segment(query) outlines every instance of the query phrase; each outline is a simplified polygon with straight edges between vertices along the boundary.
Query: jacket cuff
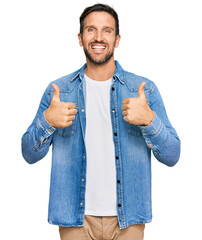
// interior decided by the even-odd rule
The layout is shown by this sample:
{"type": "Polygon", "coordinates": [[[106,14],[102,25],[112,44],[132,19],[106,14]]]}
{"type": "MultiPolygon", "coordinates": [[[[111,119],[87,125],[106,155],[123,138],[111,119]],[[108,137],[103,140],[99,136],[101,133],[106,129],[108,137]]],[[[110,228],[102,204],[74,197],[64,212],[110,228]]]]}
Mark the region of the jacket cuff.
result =
{"type": "Polygon", "coordinates": [[[41,116],[41,117],[37,119],[36,124],[39,130],[40,129],[42,132],[44,140],[45,139],[52,135],[55,131],[57,129],[55,128],[48,123],[49,122],[45,119],[44,112],[46,111],[44,111],[41,116]]]}
{"type": "Polygon", "coordinates": [[[140,125],[139,128],[141,129],[143,136],[156,136],[160,131],[162,127],[162,122],[161,120],[156,113],[155,113],[154,117],[151,123],[147,126],[140,125]]]}

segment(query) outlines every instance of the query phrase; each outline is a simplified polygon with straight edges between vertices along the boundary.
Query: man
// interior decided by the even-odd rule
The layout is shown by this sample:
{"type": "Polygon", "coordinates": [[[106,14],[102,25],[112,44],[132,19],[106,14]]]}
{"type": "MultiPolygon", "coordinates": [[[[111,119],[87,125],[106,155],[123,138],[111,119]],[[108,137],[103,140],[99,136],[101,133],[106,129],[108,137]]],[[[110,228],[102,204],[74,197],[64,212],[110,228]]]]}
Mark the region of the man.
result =
{"type": "Polygon", "coordinates": [[[71,74],[61,78],[50,84],[45,91],[35,118],[22,138],[22,154],[26,161],[31,164],[37,162],[47,154],[50,145],[52,144],[52,163],[48,222],[59,226],[61,240],[100,239],[129,239],[143,239],[145,223],[150,222],[152,218],[151,201],[151,150],[158,161],[169,166],[175,165],[179,159],[180,151],[180,141],[176,132],[169,122],[160,94],[155,84],[147,79],[125,71],[114,58],[114,48],[118,47],[120,39],[119,30],[119,23],[117,14],[111,7],[101,4],[96,4],[85,9],[80,18],[80,31],[78,35],[79,43],[83,48],[86,56],[86,63],[82,68],[71,74]]]}

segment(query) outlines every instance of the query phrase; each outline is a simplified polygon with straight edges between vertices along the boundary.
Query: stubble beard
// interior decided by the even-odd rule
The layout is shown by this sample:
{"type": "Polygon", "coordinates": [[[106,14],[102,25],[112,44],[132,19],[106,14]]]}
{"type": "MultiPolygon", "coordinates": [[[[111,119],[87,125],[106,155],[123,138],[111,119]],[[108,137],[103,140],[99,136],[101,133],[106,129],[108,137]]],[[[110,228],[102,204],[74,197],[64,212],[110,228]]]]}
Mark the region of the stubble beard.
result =
{"type": "Polygon", "coordinates": [[[90,62],[96,65],[101,65],[107,63],[112,57],[114,53],[115,52],[111,52],[107,54],[106,54],[104,58],[100,60],[97,60],[94,58],[92,56],[85,47],[84,49],[84,52],[86,56],[90,62]]]}
{"type": "MultiPolygon", "coordinates": [[[[83,44],[83,47],[85,55],[90,62],[96,65],[101,65],[106,63],[111,59],[114,54],[114,48],[113,51],[112,52],[108,52],[103,59],[99,60],[97,60],[94,58],[93,57],[89,52],[88,49],[84,46],[84,42],[83,44]]],[[[103,43],[101,42],[95,41],[97,42],[93,42],[96,43],[103,43]]],[[[115,47],[115,41],[114,43],[114,47],[115,47]]]]}

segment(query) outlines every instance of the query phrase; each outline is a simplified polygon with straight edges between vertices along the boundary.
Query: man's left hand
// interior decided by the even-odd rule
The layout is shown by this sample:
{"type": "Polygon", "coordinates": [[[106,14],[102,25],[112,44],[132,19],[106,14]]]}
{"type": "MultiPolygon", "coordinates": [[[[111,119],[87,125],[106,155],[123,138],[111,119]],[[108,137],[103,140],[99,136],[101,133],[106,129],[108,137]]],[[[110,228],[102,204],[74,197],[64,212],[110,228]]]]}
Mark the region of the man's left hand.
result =
{"type": "Polygon", "coordinates": [[[151,110],[148,104],[144,91],[145,82],[143,82],[139,85],[138,92],[138,97],[131,98],[127,98],[122,101],[123,105],[122,108],[123,112],[122,113],[124,116],[124,120],[132,124],[137,125],[145,125],[145,126],[149,125],[152,121],[154,117],[155,112],[151,110]]]}

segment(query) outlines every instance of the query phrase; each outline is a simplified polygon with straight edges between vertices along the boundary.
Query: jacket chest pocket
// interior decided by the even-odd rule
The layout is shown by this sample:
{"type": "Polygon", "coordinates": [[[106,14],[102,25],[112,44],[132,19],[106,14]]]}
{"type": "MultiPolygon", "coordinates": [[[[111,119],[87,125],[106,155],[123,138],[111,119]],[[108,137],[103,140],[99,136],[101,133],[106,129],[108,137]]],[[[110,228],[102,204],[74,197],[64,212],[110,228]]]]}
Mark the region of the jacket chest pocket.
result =
{"type": "MultiPolygon", "coordinates": [[[[76,130],[76,125],[78,116],[78,112],[77,112],[75,116],[75,119],[72,120],[72,125],[69,126],[64,128],[58,128],[56,131],[57,134],[64,137],[69,137],[75,134],[76,130]]],[[[78,111],[78,106],[75,107],[77,110],[78,111]]]]}
{"type": "Polygon", "coordinates": [[[138,126],[130,123],[126,122],[127,131],[129,135],[142,136],[142,132],[138,126]]]}

